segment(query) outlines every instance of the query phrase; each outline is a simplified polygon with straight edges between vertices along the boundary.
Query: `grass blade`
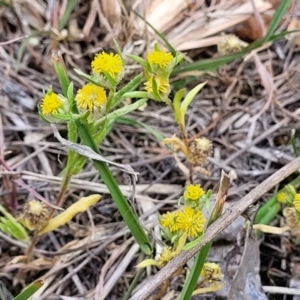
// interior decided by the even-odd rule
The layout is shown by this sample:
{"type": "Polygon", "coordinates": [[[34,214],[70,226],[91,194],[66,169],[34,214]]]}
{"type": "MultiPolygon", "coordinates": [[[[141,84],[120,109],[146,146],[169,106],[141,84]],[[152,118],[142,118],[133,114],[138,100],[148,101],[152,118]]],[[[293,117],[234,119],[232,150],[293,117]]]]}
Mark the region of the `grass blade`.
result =
{"type": "Polygon", "coordinates": [[[269,42],[271,37],[274,33],[281,21],[287,9],[291,2],[291,0],[284,0],[282,1],[281,1],[270,23],[268,30],[264,39],[264,43],[269,42]]]}
{"type": "Polygon", "coordinates": [[[20,294],[16,296],[13,300],[28,300],[41,286],[45,283],[41,280],[40,280],[33,283],[24,289],[20,294]]]}

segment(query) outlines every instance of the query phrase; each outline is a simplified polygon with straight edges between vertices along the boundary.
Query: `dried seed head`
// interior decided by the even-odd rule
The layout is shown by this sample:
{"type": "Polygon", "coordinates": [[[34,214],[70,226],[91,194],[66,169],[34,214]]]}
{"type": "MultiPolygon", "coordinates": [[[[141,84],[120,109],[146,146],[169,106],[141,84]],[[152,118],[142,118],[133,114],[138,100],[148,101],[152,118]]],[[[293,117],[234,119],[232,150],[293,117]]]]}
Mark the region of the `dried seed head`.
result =
{"type": "Polygon", "coordinates": [[[295,207],[285,207],[283,210],[283,216],[285,217],[285,221],[287,225],[291,228],[291,235],[300,237],[300,220],[296,210],[295,207]]]}
{"type": "Polygon", "coordinates": [[[39,201],[35,200],[30,201],[24,205],[23,209],[23,213],[21,217],[20,218],[21,223],[25,226],[30,230],[41,229],[48,221],[50,217],[50,213],[47,205],[39,201]]]}
{"type": "Polygon", "coordinates": [[[204,137],[200,138],[198,138],[191,142],[189,146],[189,150],[190,154],[189,160],[193,163],[197,165],[201,165],[204,163],[208,156],[211,156],[212,152],[212,145],[210,140],[204,137]]]}
{"type": "Polygon", "coordinates": [[[225,35],[221,37],[217,45],[218,49],[218,53],[221,55],[226,55],[234,53],[241,51],[243,47],[247,45],[246,43],[241,41],[237,36],[230,34],[229,35],[225,35]]]}

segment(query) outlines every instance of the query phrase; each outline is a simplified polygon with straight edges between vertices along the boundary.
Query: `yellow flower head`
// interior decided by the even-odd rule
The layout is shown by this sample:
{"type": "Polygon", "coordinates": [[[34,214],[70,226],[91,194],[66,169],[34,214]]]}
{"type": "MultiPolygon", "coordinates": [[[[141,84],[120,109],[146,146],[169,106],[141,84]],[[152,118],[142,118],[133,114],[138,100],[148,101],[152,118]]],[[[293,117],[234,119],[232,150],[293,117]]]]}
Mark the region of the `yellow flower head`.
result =
{"type": "Polygon", "coordinates": [[[117,75],[122,72],[123,68],[123,62],[121,58],[118,54],[110,53],[110,54],[103,52],[97,55],[96,55],[94,59],[91,64],[93,72],[96,73],[100,74],[104,72],[108,73],[109,75],[115,79],[116,79],[117,75]]]}
{"type": "Polygon", "coordinates": [[[147,59],[150,65],[157,65],[161,68],[166,68],[169,64],[173,58],[173,56],[170,52],[166,52],[161,50],[154,50],[148,54],[147,59]]]}
{"type": "Polygon", "coordinates": [[[298,193],[294,195],[293,204],[298,212],[299,210],[300,212],[300,193],[298,193]]]}
{"type": "Polygon", "coordinates": [[[171,233],[174,232],[176,232],[178,230],[178,226],[177,225],[176,220],[178,213],[176,212],[171,212],[173,213],[167,212],[165,215],[164,213],[160,219],[160,223],[164,228],[168,228],[171,233]]]}
{"type": "Polygon", "coordinates": [[[178,213],[178,217],[177,217],[176,221],[178,228],[182,233],[186,232],[189,237],[194,238],[198,237],[203,231],[206,220],[204,215],[201,211],[193,209],[194,208],[188,207],[184,207],[184,209],[178,213]]]}
{"type": "Polygon", "coordinates": [[[176,251],[172,251],[171,247],[167,247],[167,246],[163,248],[163,250],[158,259],[159,266],[161,267],[165,266],[168,262],[176,256],[176,251]]]}
{"type": "Polygon", "coordinates": [[[287,199],[286,194],[287,193],[281,192],[279,193],[278,193],[277,197],[277,201],[281,203],[286,203],[286,197],[287,199]]]}
{"type": "Polygon", "coordinates": [[[197,185],[188,185],[185,189],[184,195],[185,199],[192,201],[195,201],[200,200],[198,199],[206,193],[204,191],[199,184],[195,184],[197,185]]]}
{"type": "MultiPolygon", "coordinates": [[[[169,88],[170,86],[168,80],[160,76],[155,76],[154,79],[157,85],[157,90],[163,94],[167,94],[169,92],[169,88]]],[[[145,89],[148,93],[153,93],[152,83],[153,81],[153,76],[152,76],[144,83],[145,89]]]]}
{"type": "Polygon", "coordinates": [[[79,89],[75,98],[77,105],[77,107],[83,109],[91,111],[93,111],[95,107],[100,107],[104,104],[106,103],[107,99],[105,90],[101,87],[91,83],[84,85],[80,90],[79,89]]]}
{"type": "Polygon", "coordinates": [[[48,115],[58,113],[58,110],[63,107],[63,103],[62,101],[56,93],[50,92],[51,93],[47,93],[42,100],[41,106],[41,111],[43,115],[48,115]]]}

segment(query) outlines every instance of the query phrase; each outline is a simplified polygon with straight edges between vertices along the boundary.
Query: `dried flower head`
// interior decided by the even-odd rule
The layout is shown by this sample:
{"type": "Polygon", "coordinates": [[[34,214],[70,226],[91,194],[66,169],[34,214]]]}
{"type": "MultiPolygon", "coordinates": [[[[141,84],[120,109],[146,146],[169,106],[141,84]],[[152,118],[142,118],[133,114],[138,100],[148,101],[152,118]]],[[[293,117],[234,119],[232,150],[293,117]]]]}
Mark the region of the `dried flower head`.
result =
{"type": "Polygon", "coordinates": [[[160,67],[161,68],[166,68],[169,64],[173,58],[173,56],[170,52],[166,52],[162,50],[152,50],[147,56],[147,61],[148,61],[150,65],[156,65],[160,67]]]}
{"type": "Polygon", "coordinates": [[[189,156],[189,160],[193,163],[198,165],[202,165],[204,163],[208,156],[211,156],[212,152],[212,145],[210,140],[204,137],[202,137],[196,139],[190,143],[189,148],[190,155],[189,156]]]}
{"type": "Polygon", "coordinates": [[[217,45],[219,55],[225,55],[235,53],[241,51],[244,46],[248,46],[246,45],[248,44],[240,40],[237,36],[230,34],[229,35],[225,35],[221,36],[219,41],[217,45]]]}
{"type": "Polygon", "coordinates": [[[95,108],[100,108],[106,103],[107,99],[105,90],[101,87],[97,85],[90,83],[89,83],[85,85],[80,89],[79,89],[76,95],[75,100],[78,108],[91,111],[94,111],[95,108]]]}
{"type": "Polygon", "coordinates": [[[180,211],[178,212],[178,216],[176,220],[177,225],[180,232],[182,233],[186,233],[188,237],[195,238],[199,236],[203,231],[206,221],[204,214],[200,211],[192,208],[190,207],[185,207],[180,211]]]}
{"type": "Polygon", "coordinates": [[[198,199],[206,193],[204,191],[199,184],[195,184],[197,185],[190,185],[186,186],[184,194],[184,198],[189,201],[195,201],[200,200],[198,199]]]}
{"type": "Polygon", "coordinates": [[[116,79],[119,74],[123,71],[123,62],[122,58],[118,54],[102,52],[103,53],[97,54],[91,64],[93,72],[97,74],[102,74],[105,72],[111,76],[112,78],[116,79]]]}
{"type": "Polygon", "coordinates": [[[36,200],[32,200],[30,201],[24,205],[23,209],[23,213],[21,217],[20,218],[20,222],[26,227],[30,230],[41,229],[48,222],[50,215],[50,213],[47,205],[44,203],[40,201],[36,200]]]}
{"type": "Polygon", "coordinates": [[[215,284],[219,284],[224,279],[224,275],[221,271],[220,267],[215,263],[204,263],[201,273],[202,278],[205,283],[211,285],[215,284]]]}
{"type": "Polygon", "coordinates": [[[42,102],[40,106],[42,114],[46,116],[52,114],[58,113],[60,108],[64,107],[63,106],[63,102],[57,94],[53,92],[50,92],[46,94],[42,100],[42,102]]]}
{"type": "Polygon", "coordinates": [[[172,250],[171,247],[165,246],[162,251],[162,252],[159,256],[157,260],[158,260],[159,267],[163,267],[164,266],[178,254],[177,252],[172,250]]]}
{"type": "Polygon", "coordinates": [[[283,210],[283,215],[285,218],[285,222],[290,228],[291,235],[294,236],[300,237],[300,222],[299,213],[297,213],[297,211],[295,207],[285,207],[283,210]]]}

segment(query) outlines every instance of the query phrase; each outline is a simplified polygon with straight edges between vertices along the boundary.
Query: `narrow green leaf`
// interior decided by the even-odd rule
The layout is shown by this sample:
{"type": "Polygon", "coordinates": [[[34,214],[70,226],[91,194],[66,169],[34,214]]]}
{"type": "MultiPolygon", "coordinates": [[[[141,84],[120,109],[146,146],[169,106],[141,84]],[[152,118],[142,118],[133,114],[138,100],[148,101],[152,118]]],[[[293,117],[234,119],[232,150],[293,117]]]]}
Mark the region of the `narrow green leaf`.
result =
{"type": "MultiPolygon", "coordinates": [[[[111,173],[107,165],[103,162],[94,160],[94,167],[98,170],[100,175],[108,189],[119,211],[132,234],[135,238],[141,249],[146,255],[150,255],[152,252],[151,244],[140,223],[137,217],[133,212],[126,199],[122,193],[115,179],[111,173]]],[[[84,125],[77,121],[76,122],[77,128],[79,132],[84,144],[92,148],[96,153],[100,154],[98,147],[87,129],[84,125]]]]}
{"type": "Polygon", "coordinates": [[[116,122],[123,124],[139,126],[144,128],[157,139],[158,142],[161,142],[164,138],[162,134],[157,130],[150,126],[145,123],[141,122],[131,118],[125,117],[120,117],[116,119],[116,122]]]}
{"type": "Polygon", "coordinates": [[[180,110],[181,120],[184,120],[185,115],[188,107],[194,98],[198,93],[204,86],[207,83],[205,82],[200,84],[199,84],[190,91],[186,96],[182,102],[181,107],[180,105],[180,110]]]}
{"type": "Polygon", "coordinates": [[[128,57],[137,62],[142,66],[146,68],[146,64],[147,64],[146,60],[145,60],[142,58],[138,56],[134,55],[128,55],[128,57]]]}
{"type": "Polygon", "coordinates": [[[172,52],[173,56],[175,56],[177,52],[175,49],[168,41],[164,36],[163,34],[162,34],[157,30],[144,18],[137,12],[135,11],[133,11],[136,15],[144,21],[149,27],[153,29],[156,34],[163,40],[170,51],[172,52]]]}
{"type": "Polygon", "coordinates": [[[181,113],[180,110],[180,103],[182,99],[185,92],[185,89],[180,89],[182,90],[177,91],[174,98],[173,104],[175,119],[178,123],[180,120],[181,113]]]}
{"type": "Polygon", "coordinates": [[[282,0],[284,1],[280,1],[280,3],[274,15],[273,16],[271,21],[267,32],[265,38],[264,36],[264,41],[265,43],[271,40],[270,39],[270,38],[274,33],[281,21],[287,9],[291,2],[291,0],[282,0]]]}
{"type": "Polygon", "coordinates": [[[146,103],[148,99],[147,98],[143,98],[131,104],[127,105],[108,114],[96,121],[95,124],[97,126],[101,125],[105,120],[112,121],[110,120],[115,120],[116,118],[129,113],[130,112],[137,109],[146,103]]]}
{"type": "Polygon", "coordinates": [[[94,78],[93,76],[89,75],[78,69],[74,69],[75,72],[79,75],[84,78],[91,83],[97,85],[97,86],[101,86],[94,78]]]}
{"type": "Polygon", "coordinates": [[[62,17],[59,22],[58,26],[58,30],[61,31],[65,26],[70,19],[70,16],[75,6],[76,6],[77,0],[70,0],[68,1],[67,2],[67,6],[65,11],[62,17]]]}
{"type": "Polygon", "coordinates": [[[128,83],[120,90],[116,93],[115,93],[111,102],[111,105],[106,109],[108,110],[113,108],[120,104],[120,102],[124,99],[122,98],[124,94],[135,90],[139,85],[143,77],[143,75],[142,73],[138,75],[128,83]]]}
{"type": "Polygon", "coordinates": [[[27,300],[37,291],[43,286],[44,282],[41,280],[39,280],[31,284],[23,290],[20,294],[16,296],[13,300],[27,300]]]}
{"type": "Polygon", "coordinates": [[[191,249],[197,245],[203,238],[203,235],[200,236],[194,240],[186,244],[182,249],[182,250],[186,251],[191,249]]]}

